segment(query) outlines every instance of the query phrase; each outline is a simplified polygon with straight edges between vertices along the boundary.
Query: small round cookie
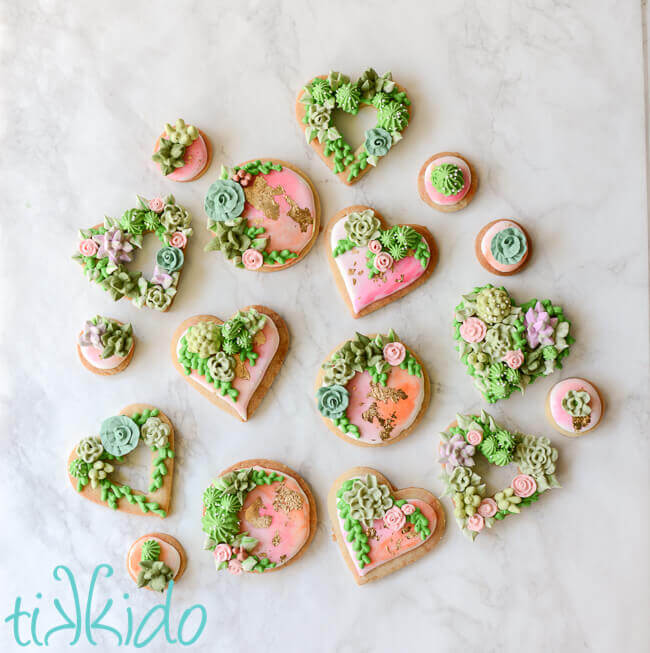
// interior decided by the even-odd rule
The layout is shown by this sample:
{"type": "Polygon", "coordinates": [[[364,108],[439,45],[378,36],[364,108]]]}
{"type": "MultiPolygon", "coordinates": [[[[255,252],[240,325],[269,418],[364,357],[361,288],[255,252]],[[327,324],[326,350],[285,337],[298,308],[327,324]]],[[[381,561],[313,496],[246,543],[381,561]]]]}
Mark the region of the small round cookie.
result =
{"type": "Polygon", "coordinates": [[[135,345],[135,340],[131,323],[124,324],[114,319],[98,315],[86,322],[78,337],[77,349],[79,358],[84,366],[93,373],[104,376],[114,375],[124,370],[129,364],[133,356],[135,345]]]}
{"type": "Polygon", "coordinates": [[[180,542],[170,535],[162,533],[150,533],[139,538],[131,546],[128,552],[126,562],[127,570],[132,579],[136,582],[139,588],[143,587],[148,590],[162,592],[166,589],[170,580],[177,582],[184,573],[187,561],[185,552],[180,542]]]}
{"type": "Polygon", "coordinates": [[[441,152],[432,156],[422,165],[418,177],[418,189],[421,199],[434,209],[444,212],[453,212],[463,209],[471,202],[478,187],[478,177],[471,163],[457,152],[441,152]]]}
{"type": "Polygon", "coordinates": [[[513,220],[502,219],[491,222],[484,226],[478,234],[475,241],[475,254],[481,265],[488,271],[496,275],[505,276],[513,275],[521,270],[529,260],[531,251],[531,240],[523,226],[513,220]]]}
{"type": "Polygon", "coordinates": [[[179,182],[189,182],[200,178],[208,168],[212,158],[212,150],[210,142],[205,134],[193,125],[187,125],[182,118],[178,118],[174,126],[166,122],[163,133],[159,137],[155,144],[152,159],[158,166],[163,175],[168,179],[179,182]]]}
{"type": "Polygon", "coordinates": [[[593,383],[581,378],[570,378],[555,384],[548,393],[546,404],[546,415],[553,427],[565,436],[572,437],[577,437],[597,428],[604,413],[604,402],[598,389],[593,383]]]}

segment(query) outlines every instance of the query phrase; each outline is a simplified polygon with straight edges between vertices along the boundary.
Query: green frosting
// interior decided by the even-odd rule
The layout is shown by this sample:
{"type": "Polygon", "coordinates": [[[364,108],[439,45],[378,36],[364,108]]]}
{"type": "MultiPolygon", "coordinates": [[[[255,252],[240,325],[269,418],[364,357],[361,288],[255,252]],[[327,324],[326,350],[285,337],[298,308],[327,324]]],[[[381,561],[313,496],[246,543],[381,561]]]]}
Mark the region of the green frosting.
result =
{"type": "Polygon", "coordinates": [[[213,251],[218,250],[224,253],[227,259],[234,259],[234,263],[239,266],[243,267],[242,260],[242,253],[249,248],[262,249],[266,245],[266,240],[255,241],[249,234],[250,229],[243,218],[239,218],[227,223],[221,222],[215,222],[209,223],[208,228],[212,230],[216,237],[205,246],[205,251],[213,251]]]}
{"type": "Polygon", "coordinates": [[[151,539],[145,541],[142,546],[141,553],[141,561],[153,561],[158,560],[161,551],[161,547],[159,543],[155,539],[151,539]]]}
{"type": "Polygon", "coordinates": [[[216,353],[220,350],[222,341],[220,325],[214,322],[201,322],[190,327],[186,335],[187,343],[187,348],[189,352],[198,354],[202,358],[208,358],[216,353]]]}
{"type": "Polygon", "coordinates": [[[434,187],[438,192],[446,196],[454,195],[461,191],[465,183],[462,170],[459,166],[448,163],[444,163],[433,168],[431,176],[431,180],[434,187]]]}
{"type": "Polygon", "coordinates": [[[347,238],[359,246],[364,246],[368,244],[370,240],[379,238],[380,232],[380,222],[371,209],[367,209],[361,212],[355,212],[348,214],[346,221],[344,225],[347,236],[347,238]]]}
{"type": "Polygon", "coordinates": [[[242,186],[238,183],[229,179],[219,179],[212,184],[208,190],[204,203],[205,211],[212,220],[219,222],[231,221],[240,217],[243,211],[245,202],[245,196],[242,186]]]}
{"type": "Polygon", "coordinates": [[[345,112],[355,115],[358,113],[361,96],[361,93],[356,84],[350,83],[345,83],[340,85],[336,91],[335,95],[337,106],[345,112]]]}
{"type": "Polygon", "coordinates": [[[122,266],[120,266],[101,282],[103,288],[108,291],[113,300],[117,301],[125,296],[132,298],[139,294],[139,288],[138,281],[141,276],[141,272],[131,272],[127,270],[122,266]]]}
{"type": "Polygon", "coordinates": [[[409,118],[409,113],[405,106],[395,101],[388,101],[385,105],[378,109],[377,118],[377,126],[387,130],[390,132],[401,131],[407,126],[409,118]]]}
{"type": "Polygon", "coordinates": [[[331,419],[337,419],[344,416],[349,403],[349,394],[346,388],[340,385],[321,386],[316,393],[319,412],[324,416],[331,419]]]}
{"type": "Polygon", "coordinates": [[[185,165],[184,157],[186,146],[179,143],[175,143],[165,138],[161,138],[159,144],[159,150],[152,155],[152,160],[160,165],[161,172],[166,176],[185,165]]]}
{"type": "Polygon", "coordinates": [[[494,498],[497,504],[498,510],[509,512],[513,514],[520,513],[521,510],[518,504],[522,503],[522,498],[514,494],[514,491],[512,487],[508,487],[502,491],[495,494],[494,498]]]}
{"type": "Polygon", "coordinates": [[[123,358],[127,356],[131,349],[133,344],[133,332],[131,323],[122,325],[112,320],[105,320],[105,318],[100,318],[106,322],[106,330],[101,336],[103,348],[101,358],[105,359],[115,355],[123,358]]]}
{"type": "MultiPolygon", "coordinates": [[[[332,359],[343,358],[355,371],[362,372],[374,368],[379,368],[384,371],[383,349],[384,343],[380,335],[373,340],[363,334],[357,332],[354,339],[348,340],[336,353],[332,359]]],[[[393,341],[399,339],[393,332],[389,337],[388,341],[393,341]],[[391,336],[395,336],[391,340],[391,336]]]]}
{"type": "Polygon", "coordinates": [[[315,78],[312,83],[310,90],[312,97],[317,104],[323,105],[326,103],[331,102],[334,96],[327,79],[315,78]]]}
{"type": "Polygon", "coordinates": [[[215,481],[214,488],[221,494],[233,495],[238,498],[239,502],[243,505],[246,494],[256,487],[257,484],[254,479],[254,470],[251,468],[244,468],[229,473],[222,476],[215,481]]]}
{"type": "Polygon", "coordinates": [[[162,247],[157,253],[156,260],[158,267],[164,270],[168,273],[171,273],[181,268],[184,262],[184,255],[182,250],[176,247],[170,246],[162,247]]]}
{"type": "Polygon", "coordinates": [[[88,474],[91,468],[91,466],[80,458],[76,458],[69,464],[69,472],[72,477],[80,480],[82,479],[88,482],[88,474]]]}
{"type": "Polygon", "coordinates": [[[310,142],[315,136],[321,144],[328,136],[330,127],[332,110],[329,106],[311,105],[308,110],[307,120],[307,124],[309,128],[306,132],[307,141],[310,142]]]}
{"type": "Polygon", "coordinates": [[[481,478],[478,474],[474,473],[471,468],[460,465],[456,467],[448,478],[448,490],[451,490],[456,493],[464,493],[469,486],[478,487],[482,486],[481,478]]]}
{"type": "Polygon", "coordinates": [[[588,392],[581,390],[569,390],[563,398],[561,404],[565,411],[573,417],[583,417],[591,414],[592,410],[590,406],[591,397],[588,392]]]}
{"type": "Polygon", "coordinates": [[[511,335],[515,329],[511,326],[503,323],[499,323],[487,329],[484,342],[484,346],[487,353],[491,356],[493,360],[501,360],[507,352],[513,349],[513,343],[511,335]]]}
{"type": "Polygon", "coordinates": [[[114,467],[108,462],[104,460],[98,460],[93,463],[88,472],[88,476],[92,488],[97,488],[100,482],[108,477],[108,475],[114,471],[114,467]]]}
{"type": "Polygon", "coordinates": [[[487,458],[489,462],[498,466],[504,466],[512,463],[515,444],[515,440],[512,434],[505,429],[497,428],[489,433],[485,433],[482,441],[478,446],[479,451],[487,458]]]}
{"type": "Polygon", "coordinates": [[[84,463],[91,464],[98,460],[104,451],[104,447],[101,440],[98,436],[90,436],[82,439],[78,444],[76,450],[77,455],[84,463]]]}
{"type": "Polygon", "coordinates": [[[558,451],[552,447],[549,439],[545,437],[537,437],[530,435],[523,435],[515,450],[514,460],[523,474],[528,474],[534,477],[537,483],[537,489],[541,492],[553,487],[559,487],[555,474],[558,451]]]}
{"type": "Polygon", "coordinates": [[[125,415],[119,415],[108,418],[102,422],[100,429],[100,436],[102,444],[105,450],[112,455],[117,456],[121,456],[125,455],[137,447],[140,435],[140,430],[137,424],[129,417],[125,415]]]}
{"type": "Polygon", "coordinates": [[[342,357],[337,357],[327,362],[322,366],[325,371],[323,377],[323,382],[325,386],[334,385],[339,385],[344,386],[356,373],[350,358],[346,359],[342,357]]]}
{"type": "Polygon", "coordinates": [[[192,142],[198,138],[199,132],[195,126],[187,125],[182,118],[176,120],[175,127],[168,123],[165,124],[165,130],[167,138],[173,143],[180,144],[187,147],[192,144],[192,142]]]}
{"type": "Polygon", "coordinates": [[[341,85],[349,83],[350,80],[348,76],[341,73],[340,72],[330,71],[328,77],[328,81],[330,88],[335,92],[341,85]]]}
{"type": "Polygon", "coordinates": [[[148,287],[144,297],[144,303],[147,307],[155,310],[164,311],[170,306],[173,295],[169,292],[172,288],[166,290],[161,286],[155,284],[148,286],[148,287]]]}
{"type": "Polygon", "coordinates": [[[389,71],[380,76],[376,72],[373,68],[369,68],[359,77],[358,85],[364,99],[371,100],[377,96],[380,92],[384,97],[389,97],[389,94],[392,93],[396,86],[395,82],[393,81],[391,72],[389,71]]]}
{"type": "Polygon", "coordinates": [[[413,228],[405,225],[397,225],[381,232],[379,239],[384,249],[389,252],[395,261],[400,260],[406,256],[409,250],[417,248],[423,240],[422,236],[413,228]]]}
{"type": "Polygon", "coordinates": [[[475,514],[480,503],[485,494],[485,486],[482,484],[478,486],[472,485],[468,485],[463,492],[458,492],[453,495],[454,509],[454,514],[457,519],[464,519],[475,514]]]}
{"type": "Polygon", "coordinates": [[[379,156],[385,156],[388,152],[392,144],[392,138],[389,132],[379,127],[366,130],[365,137],[365,148],[369,155],[378,157],[379,156]]]}
{"type": "Polygon", "coordinates": [[[166,231],[170,233],[187,229],[191,226],[191,217],[188,210],[174,203],[173,197],[169,196],[167,202],[163,211],[159,218],[160,223],[164,226],[166,231]]]}
{"type": "Polygon", "coordinates": [[[148,446],[156,449],[166,447],[169,442],[170,429],[169,425],[156,416],[152,416],[147,419],[145,423],[141,427],[141,435],[144,443],[148,446]]]}
{"type": "Polygon", "coordinates": [[[243,492],[225,492],[220,486],[216,487],[217,493],[210,496],[210,503],[205,503],[205,512],[202,519],[202,528],[215,543],[230,543],[238,535],[240,525],[238,513],[242,506],[246,494],[255,485],[243,492]]]}
{"type": "Polygon", "coordinates": [[[490,245],[490,249],[493,256],[498,262],[504,265],[513,265],[519,262],[524,256],[527,250],[527,241],[523,232],[519,229],[515,227],[510,227],[498,232],[492,239],[490,245]]]}
{"type": "Polygon", "coordinates": [[[137,586],[140,588],[147,586],[153,590],[163,592],[174,576],[172,569],[163,562],[159,560],[141,560],[140,565],[141,569],[137,578],[137,586]]]}
{"type": "Polygon", "coordinates": [[[219,381],[230,382],[234,380],[235,376],[235,370],[236,362],[234,358],[222,351],[219,351],[208,358],[206,365],[211,377],[219,381]]]}
{"type": "Polygon", "coordinates": [[[476,310],[478,317],[488,323],[493,323],[500,322],[510,314],[511,306],[511,301],[507,292],[499,288],[487,287],[479,291],[476,301],[476,310]]]}
{"type": "Polygon", "coordinates": [[[388,509],[392,507],[394,502],[388,485],[379,483],[375,475],[368,474],[365,479],[354,479],[351,488],[343,493],[342,498],[350,507],[350,517],[360,522],[367,528],[371,527],[375,519],[382,519],[388,509]]]}

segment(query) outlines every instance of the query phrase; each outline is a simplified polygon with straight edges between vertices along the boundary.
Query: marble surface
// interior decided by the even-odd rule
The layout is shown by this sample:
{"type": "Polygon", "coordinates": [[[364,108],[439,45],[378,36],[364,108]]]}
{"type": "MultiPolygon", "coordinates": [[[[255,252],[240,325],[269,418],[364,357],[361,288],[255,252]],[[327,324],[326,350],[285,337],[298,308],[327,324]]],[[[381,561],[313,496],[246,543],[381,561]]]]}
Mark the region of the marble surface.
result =
{"type": "MultiPolygon", "coordinates": [[[[98,582],[95,615],[108,596],[116,602],[105,622],[126,630],[125,605],[139,620],[158,599],[152,593],[136,591],[123,566],[129,543],[148,531],[163,530],[180,538],[190,556],[186,575],[173,591],[173,622],[193,603],[205,604],[209,619],[196,651],[389,651],[416,646],[438,651],[644,651],[648,642],[648,267],[642,28],[640,3],[555,1],[442,3],[346,2],[78,3],[1,1],[2,256],[0,260],[1,342],[0,609],[4,618],[20,594],[28,610],[40,607],[38,632],[58,623],[53,598],[70,607],[70,593],[51,576],[58,563],[73,569],[84,601],[92,571],[99,562],[114,566],[115,576],[98,582]],[[527,432],[548,435],[560,451],[559,477],[563,486],[529,512],[470,544],[451,522],[440,546],[426,558],[374,585],[356,587],[330,537],[324,500],[332,479],[354,464],[376,466],[398,486],[415,485],[442,492],[434,451],[440,430],[459,412],[486,408],[455,356],[450,335],[450,314],[462,291],[497,279],[481,269],[472,252],[475,233],[494,217],[515,217],[535,239],[532,261],[506,285],[517,299],[548,296],[564,306],[578,339],[563,371],[492,409],[495,416],[527,432]],[[442,252],[438,268],[425,285],[401,301],[355,322],[333,286],[321,242],[300,265],[279,274],[259,275],[235,269],[216,254],[207,255],[202,198],[222,163],[231,164],[258,156],[273,156],[295,163],[308,173],[319,191],[325,219],[348,204],[372,204],[390,220],[419,222],[431,228],[442,252]],[[215,574],[210,556],[201,551],[201,491],[222,468],[248,457],[274,457],[299,471],[314,488],[320,513],[318,533],[303,559],[283,572],[260,578],[215,574]],[[349,445],[332,435],[314,412],[311,389],[318,364],[329,350],[358,329],[371,332],[392,327],[421,355],[433,380],[432,402],[419,428],[403,442],[372,452],[349,445]],[[125,210],[138,193],[150,196],[171,191],[197,218],[179,294],[169,314],[140,311],[88,284],[71,259],[78,229],[125,210]],[[293,118],[293,102],[302,82],[333,67],[357,75],[368,65],[392,71],[414,101],[414,117],[405,139],[378,168],[351,189],[333,177],[305,142],[293,118]],[[284,316],[293,334],[289,358],[257,415],[247,425],[236,422],[190,388],[175,372],[168,354],[171,333],[186,316],[206,311],[224,316],[249,303],[266,303],[284,316]],[[100,421],[134,400],[160,405],[177,426],[178,454],[172,514],[165,520],[121,514],[83,502],[67,484],[64,461],[78,438],[97,432],[100,421]],[[416,175],[423,160],[440,150],[460,150],[474,162],[480,174],[480,188],[470,208],[453,215],[435,213],[417,196],[416,175]],[[201,181],[175,185],[157,174],[148,157],[163,123],[180,115],[201,128],[214,143],[214,163],[201,181]],[[553,431],[544,419],[544,398],[553,382],[570,375],[585,375],[601,387],[609,409],[597,432],[573,441],[553,431]],[[84,320],[99,312],[133,323],[139,342],[129,370],[113,378],[92,377],[76,358],[75,336],[84,320]]],[[[0,649],[17,649],[7,623],[1,623],[0,649]]],[[[52,650],[69,650],[70,633],[58,633],[49,641],[52,650]]],[[[116,637],[99,633],[100,650],[115,650],[116,637]]],[[[149,266],[155,250],[152,244],[139,259],[149,266]]],[[[98,650],[82,637],[76,650],[98,650]]],[[[155,640],[155,650],[176,650],[155,640]]],[[[348,125],[353,138],[363,131],[348,125]]]]}

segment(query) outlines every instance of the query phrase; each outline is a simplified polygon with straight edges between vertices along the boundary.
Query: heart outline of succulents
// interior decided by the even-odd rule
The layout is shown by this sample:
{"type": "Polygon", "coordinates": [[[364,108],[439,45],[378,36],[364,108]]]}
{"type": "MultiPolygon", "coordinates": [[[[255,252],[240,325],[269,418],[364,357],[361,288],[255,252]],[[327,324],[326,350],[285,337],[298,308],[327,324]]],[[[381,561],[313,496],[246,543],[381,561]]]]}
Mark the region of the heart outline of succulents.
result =
{"type": "Polygon", "coordinates": [[[70,453],[67,468],[68,478],[73,488],[86,500],[123,512],[136,515],[154,514],[162,518],[166,517],[170,510],[173,482],[175,447],[174,427],[167,415],[151,404],[135,403],[124,408],[115,416],[104,420],[100,429],[100,435],[83,438],[70,453]],[[150,486],[146,493],[121,483],[116,483],[110,480],[116,465],[127,464],[127,456],[141,443],[151,448],[150,486]]]}
{"type": "Polygon", "coordinates": [[[371,68],[366,70],[356,82],[351,82],[348,76],[335,72],[314,77],[302,88],[297,97],[295,113],[298,124],[304,132],[307,142],[331,170],[347,185],[355,183],[390,152],[391,147],[402,139],[412,117],[412,105],[404,88],[392,79],[390,71],[380,76],[371,68]],[[377,125],[365,132],[365,140],[354,149],[345,140],[335,125],[334,111],[339,110],[354,115],[366,107],[374,108],[377,112],[377,125]]]}
{"type": "Polygon", "coordinates": [[[332,350],[319,369],[315,384],[315,396],[318,410],[327,427],[339,438],[360,447],[378,447],[391,445],[407,437],[418,425],[430,402],[430,381],[427,371],[418,356],[401,341],[392,328],[387,335],[377,334],[366,335],[357,333],[354,339],[347,340],[332,350]],[[342,399],[342,410],[332,404],[342,399]],[[332,388],[334,392],[326,392],[326,388],[332,388]]]}
{"type": "Polygon", "coordinates": [[[208,216],[207,227],[214,237],[205,247],[205,251],[221,251],[235,266],[253,271],[268,272],[280,271],[298,263],[310,252],[320,232],[320,201],[317,190],[307,175],[297,167],[280,159],[264,158],[247,161],[230,169],[222,165],[220,178],[209,187],[204,203],[204,210],[208,216]]]}
{"type": "Polygon", "coordinates": [[[327,505],[334,538],[349,569],[359,586],[382,578],[418,560],[433,550],[441,539],[446,527],[446,518],[442,504],[432,493],[422,488],[412,487],[398,489],[380,472],[370,467],[360,466],[348,470],[334,481],[328,494],[327,505]],[[366,482],[369,476],[376,479],[376,488],[386,485],[394,505],[383,507],[384,517],[380,517],[382,510],[371,513],[374,518],[371,526],[364,525],[354,514],[344,500],[346,489],[355,478],[366,482]],[[393,553],[386,544],[387,559],[364,572],[365,567],[372,563],[374,541],[385,542],[382,538],[389,534],[379,535],[377,519],[383,519],[392,534],[387,539],[398,538],[393,553]],[[408,541],[417,536],[421,541],[414,546],[409,546],[408,541]],[[405,539],[409,548],[399,545],[405,539]],[[414,508],[405,510],[403,506],[409,504],[414,508]]]}
{"type": "Polygon", "coordinates": [[[438,263],[438,248],[434,238],[427,228],[416,224],[398,224],[389,226],[383,217],[377,210],[365,205],[354,205],[345,208],[336,213],[328,223],[323,241],[329,262],[337,287],[354,318],[365,316],[414,291],[430,277],[438,263]],[[381,262],[380,269],[376,269],[378,258],[381,262]]]}
{"type": "Polygon", "coordinates": [[[77,251],[72,258],[82,265],[83,273],[92,281],[102,286],[115,302],[126,296],[137,308],[145,307],[163,312],[168,311],[178,290],[180,275],[185,262],[184,251],[193,232],[191,226],[191,216],[188,210],[176,203],[172,194],[163,199],[159,197],[149,200],[137,195],[137,206],[125,211],[119,219],[106,216],[103,222],[89,229],[80,229],[77,251]],[[156,255],[156,261],[151,279],[146,279],[141,272],[127,269],[125,264],[132,260],[136,250],[142,247],[143,237],[154,232],[162,244],[156,255]]]}
{"type": "Polygon", "coordinates": [[[571,322],[565,318],[562,307],[547,300],[533,299],[522,304],[516,304],[505,288],[487,284],[476,288],[461,297],[461,301],[455,308],[453,321],[455,348],[469,375],[473,377],[475,386],[490,404],[507,398],[516,390],[522,392],[539,377],[548,376],[558,369],[562,369],[562,361],[570,354],[570,346],[575,340],[570,334],[571,322]]]}
{"type": "Polygon", "coordinates": [[[285,322],[274,310],[261,305],[250,305],[238,311],[226,321],[214,315],[197,315],[184,320],[175,331],[171,344],[171,354],[174,367],[190,385],[218,407],[245,423],[257,410],[281,368],[289,348],[290,336],[285,322]],[[234,338],[222,336],[223,329],[234,322],[242,322],[241,330],[249,335],[244,337],[246,348],[242,350],[239,330],[234,338]],[[194,344],[188,342],[188,336],[192,328],[202,324],[210,325],[200,329],[193,338],[194,344]],[[235,345],[227,344],[236,339],[235,345]],[[253,384],[246,385],[253,379],[253,384]]]}
{"type": "Polygon", "coordinates": [[[561,487],[555,475],[558,452],[551,444],[548,438],[525,434],[507,429],[495,421],[492,416],[482,410],[480,415],[458,415],[441,435],[438,451],[443,471],[441,478],[446,488],[443,496],[447,495],[451,497],[455,518],[463,534],[473,541],[485,527],[490,528],[497,522],[512,514],[519,514],[522,508],[532,505],[548,490],[561,487]],[[502,467],[516,464],[518,471],[510,486],[487,497],[486,485],[481,476],[474,471],[475,462],[474,457],[479,453],[491,464],[502,467]]]}

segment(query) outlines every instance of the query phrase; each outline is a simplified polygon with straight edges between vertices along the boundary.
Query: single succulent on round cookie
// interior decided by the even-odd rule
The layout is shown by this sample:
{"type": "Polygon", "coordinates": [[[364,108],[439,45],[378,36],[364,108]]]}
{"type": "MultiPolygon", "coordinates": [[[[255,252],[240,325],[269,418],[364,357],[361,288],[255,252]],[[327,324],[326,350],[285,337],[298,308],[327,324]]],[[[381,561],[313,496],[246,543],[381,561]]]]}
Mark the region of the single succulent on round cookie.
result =
{"type": "Polygon", "coordinates": [[[496,261],[504,265],[513,265],[521,261],[527,250],[527,244],[525,235],[518,227],[508,227],[494,235],[490,243],[490,249],[492,254],[496,261]]]}
{"type": "Polygon", "coordinates": [[[581,390],[569,390],[563,398],[561,402],[562,406],[567,413],[574,417],[584,417],[591,414],[592,410],[589,405],[591,401],[591,397],[588,392],[581,390]]]}
{"type": "Polygon", "coordinates": [[[509,315],[512,307],[510,298],[507,292],[501,288],[486,287],[479,292],[476,299],[477,315],[484,321],[488,323],[495,323],[500,322],[509,315]]]}
{"type": "Polygon", "coordinates": [[[462,170],[459,166],[449,163],[443,163],[433,168],[431,176],[431,183],[438,192],[448,197],[456,194],[460,192],[464,186],[465,182],[464,176],[462,170]]]}
{"type": "Polygon", "coordinates": [[[202,358],[207,358],[212,355],[217,353],[220,349],[222,341],[220,326],[214,322],[200,322],[189,329],[186,337],[187,345],[187,351],[198,354],[202,358]]]}

